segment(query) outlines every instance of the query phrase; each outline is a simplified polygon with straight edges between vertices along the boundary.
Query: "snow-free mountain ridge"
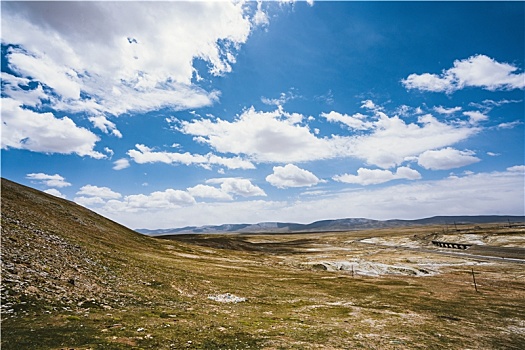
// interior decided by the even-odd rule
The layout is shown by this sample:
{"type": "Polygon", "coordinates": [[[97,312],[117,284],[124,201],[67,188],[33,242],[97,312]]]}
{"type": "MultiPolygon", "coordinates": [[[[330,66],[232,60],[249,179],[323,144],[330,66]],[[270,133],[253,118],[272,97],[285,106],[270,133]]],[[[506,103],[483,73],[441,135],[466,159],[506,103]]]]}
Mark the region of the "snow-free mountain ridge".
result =
{"type": "Polygon", "coordinates": [[[137,229],[135,231],[148,235],[193,234],[236,233],[288,233],[311,232],[323,232],[355,230],[377,228],[385,228],[418,225],[440,225],[447,226],[451,225],[472,224],[495,223],[499,222],[509,224],[525,221],[525,216],[510,216],[485,215],[481,216],[437,216],[426,218],[411,220],[401,220],[397,219],[389,220],[377,220],[362,218],[349,218],[317,221],[307,224],[276,222],[265,222],[254,224],[231,224],[198,226],[188,226],[180,228],[156,229],[137,229]]]}

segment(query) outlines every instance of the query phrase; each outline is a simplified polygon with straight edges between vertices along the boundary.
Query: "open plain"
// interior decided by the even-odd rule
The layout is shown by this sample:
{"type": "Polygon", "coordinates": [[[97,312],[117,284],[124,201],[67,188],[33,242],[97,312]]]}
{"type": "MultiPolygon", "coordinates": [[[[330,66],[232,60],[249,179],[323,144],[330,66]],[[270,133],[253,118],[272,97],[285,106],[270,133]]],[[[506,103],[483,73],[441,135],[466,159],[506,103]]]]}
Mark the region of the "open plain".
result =
{"type": "Polygon", "coordinates": [[[330,233],[284,234],[183,235],[154,238],[139,234],[72,203],[2,179],[2,349],[389,349],[522,349],[525,342],[525,229],[522,224],[493,224],[451,227],[429,226],[330,233]],[[466,250],[436,247],[432,241],[474,244],[466,250]]]}

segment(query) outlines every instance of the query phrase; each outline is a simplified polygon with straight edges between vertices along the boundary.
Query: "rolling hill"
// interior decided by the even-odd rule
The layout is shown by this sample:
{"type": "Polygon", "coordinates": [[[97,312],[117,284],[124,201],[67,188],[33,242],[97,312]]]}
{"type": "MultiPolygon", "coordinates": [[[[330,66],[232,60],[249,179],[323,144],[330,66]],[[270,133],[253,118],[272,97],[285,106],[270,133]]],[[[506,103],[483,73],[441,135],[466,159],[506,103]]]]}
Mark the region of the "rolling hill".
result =
{"type": "Polygon", "coordinates": [[[472,224],[503,223],[508,224],[525,222],[525,216],[509,216],[486,215],[482,216],[438,216],[427,218],[411,220],[377,220],[362,218],[349,218],[317,221],[309,224],[290,223],[278,222],[268,222],[253,224],[230,224],[202,226],[199,227],[191,226],[179,228],[159,229],[136,229],[136,231],[147,235],[154,236],[180,234],[204,234],[227,233],[295,233],[322,232],[330,232],[402,227],[432,225],[457,225],[472,224]]]}

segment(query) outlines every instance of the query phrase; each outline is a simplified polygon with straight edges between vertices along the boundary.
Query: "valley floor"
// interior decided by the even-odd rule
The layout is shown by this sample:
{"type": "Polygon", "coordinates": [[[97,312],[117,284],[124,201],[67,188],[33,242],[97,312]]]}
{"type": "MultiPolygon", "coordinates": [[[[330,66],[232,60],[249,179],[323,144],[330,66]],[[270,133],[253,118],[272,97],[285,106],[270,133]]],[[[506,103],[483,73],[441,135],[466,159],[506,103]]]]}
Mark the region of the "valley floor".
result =
{"type": "MultiPolygon", "coordinates": [[[[138,249],[121,249],[113,259],[92,256],[92,260],[113,278],[107,285],[103,300],[71,296],[63,300],[48,301],[29,286],[19,292],[19,301],[3,312],[2,331],[2,349],[117,349],[138,348],[161,349],[504,349],[522,349],[525,339],[525,265],[518,260],[501,261],[468,256],[468,250],[454,255],[442,255],[453,250],[431,246],[431,239],[493,241],[510,241],[518,247],[525,243],[524,229],[480,228],[477,233],[458,235],[454,232],[446,237],[435,226],[418,228],[314,234],[276,235],[213,235],[146,238],[148,242],[138,249]]],[[[3,272],[3,290],[14,291],[12,279],[3,272]]],[[[63,283],[61,288],[74,290],[80,282],[73,284],[63,283]]]]}

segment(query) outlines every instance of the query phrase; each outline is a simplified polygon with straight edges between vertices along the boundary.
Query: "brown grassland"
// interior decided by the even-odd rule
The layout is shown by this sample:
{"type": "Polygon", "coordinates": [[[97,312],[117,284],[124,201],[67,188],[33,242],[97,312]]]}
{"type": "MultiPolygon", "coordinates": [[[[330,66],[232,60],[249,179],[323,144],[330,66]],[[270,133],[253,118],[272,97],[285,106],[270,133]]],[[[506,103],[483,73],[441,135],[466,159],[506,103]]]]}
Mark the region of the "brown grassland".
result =
{"type": "Polygon", "coordinates": [[[495,259],[482,249],[461,251],[432,246],[431,240],[438,240],[525,248],[525,230],[523,226],[507,227],[492,225],[454,229],[434,226],[328,233],[254,235],[211,235],[152,238],[138,234],[73,203],[13,183],[2,179],[2,308],[1,349],[385,349],[523,349],[525,342],[525,259],[517,249],[513,259],[495,259]],[[227,293],[242,298],[235,303],[217,302],[216,297],[227,293]]]}

